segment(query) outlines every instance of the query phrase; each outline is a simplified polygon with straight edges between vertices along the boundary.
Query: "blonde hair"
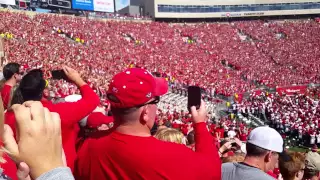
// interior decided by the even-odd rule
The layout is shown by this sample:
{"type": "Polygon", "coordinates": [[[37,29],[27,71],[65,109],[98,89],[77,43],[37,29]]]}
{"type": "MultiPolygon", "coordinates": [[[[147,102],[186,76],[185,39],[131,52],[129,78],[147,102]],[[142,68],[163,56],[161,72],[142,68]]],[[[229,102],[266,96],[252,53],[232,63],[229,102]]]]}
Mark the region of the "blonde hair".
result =
{"type": "Polygon", "coordinates": [[[156,132],[155,137],[156,138],[160,140],[168,142],[172,142],[180,144],[185,144],[185,138],[183,134],[179,131],[175,129],[171,128],[163,128],[165,129],[161,129],[156,132]]]}
{"type": "Polygon", "coordinates": [[[245,158],[245,154],[241,153],[236,153],[235,155],[222,158],[222,163],[235,162],[243,162],[245,158]]]}

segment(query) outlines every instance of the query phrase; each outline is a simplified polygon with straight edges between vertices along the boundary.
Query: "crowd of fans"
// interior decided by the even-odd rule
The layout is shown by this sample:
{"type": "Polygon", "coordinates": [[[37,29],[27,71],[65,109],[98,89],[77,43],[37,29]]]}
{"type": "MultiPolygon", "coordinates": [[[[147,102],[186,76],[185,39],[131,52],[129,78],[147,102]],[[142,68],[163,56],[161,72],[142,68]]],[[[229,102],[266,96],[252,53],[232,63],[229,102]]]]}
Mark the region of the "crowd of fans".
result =
{"type": "Polygon", "coordinates": [[[238,100],[237,93],[248,92],[262,85],[270,87],[317,83],[320,81],[318,76],[320,55],[318,51],[320,24],[315,20],[275,21],[240,21],[228,23],[173,24],[154,22],[109,21],[44,14],[31,15],[1,11],[0,17],[6,21],[0,21],[1,48],[0,59],[5,65],[2,72],[4,81],[0,91],[3,102],[4,131],[2,140],[5,147],[1,166],[3,179],[77,179],[81,180],[112,179],[275,179],[319,179],[320,158],[315,145],[320,143],[320,109],[315,90],[310,97],[308,93],[291,96],[274,93],[263,93],[238,100]],[[186,88],[191,85],[202,87],[204,100],[199,109],[192,107],[190,113],[186,107],[186,88]],[[312,151],[306,154],[290,152],[283,147],[285,136],[298,140],[298,144],[314,147],[312,151]],[[239,116],[253,116],[262,120],[273,128],[265,127],[251,128],[246,121],[237,121],[239,116]],[[226,104],[229,109],[227,116],[218,116],[217,108],[226,104]],[[66,79],[55,79],[51,71],[62,69],[66,79]],[[235,101],[231,104],[218,98],[219,94],[225,97],[235,96],[235,101]]]}

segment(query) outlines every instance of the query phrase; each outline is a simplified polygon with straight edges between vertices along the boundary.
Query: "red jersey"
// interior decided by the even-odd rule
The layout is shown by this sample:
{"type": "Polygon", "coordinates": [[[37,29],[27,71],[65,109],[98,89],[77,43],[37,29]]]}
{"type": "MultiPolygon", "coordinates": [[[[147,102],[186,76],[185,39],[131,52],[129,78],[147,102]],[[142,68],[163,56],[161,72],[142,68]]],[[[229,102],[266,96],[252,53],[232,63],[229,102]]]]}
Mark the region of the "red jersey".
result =
{"type": "MultiPolygon", "coordinates": [[[[66,102],[55,104],[48,101],[41,101],[44,107],[48,108],[50,112],[55,112],[59,114],[61,119],[61,123],[62,137],[63,148],[65,153],[68,167],[70,167],[73,171],[74,163],[76,156],[76,150],[75,146],[77,138],[78,133],[80,129],[78,123],[82,119],[88,115],[98,106],[100,102],[99,98],[88,85],[83,85],[80,89],[82,97],[83,98],[76,102],[66,102]]],[[[5,123],[9,125],[12,129],[15,134],[15,117],[13,111],[9,111],[5,113],[5,123]]]]}
{"type": "Polygon", "coordinates": [[[166,179],[181,179],[185,180],[192,179],[221,179],[221,162],[216,148],[213,143],[212,137],[209,133],[204,122],[195,124],[195,152],[188,148],[184,145],[162,141],[158,140],[151,136],[147,137],[142,137],[122,134],[115,131],[101,132],[95,136],[86,139],[78,151],[78,156],[75,168],[75,179],[80,180],[116,180],[121,179],[125,180],[134,179],[159,180],[166,179]]]}
{"type": "Polygon", "coordinates": [[[7,109],[9,104],[10,99],[10,95],[12,87],[12,86],[5,84],[1,91],[1,95],[3,102],[4,109],[7,109]]]}

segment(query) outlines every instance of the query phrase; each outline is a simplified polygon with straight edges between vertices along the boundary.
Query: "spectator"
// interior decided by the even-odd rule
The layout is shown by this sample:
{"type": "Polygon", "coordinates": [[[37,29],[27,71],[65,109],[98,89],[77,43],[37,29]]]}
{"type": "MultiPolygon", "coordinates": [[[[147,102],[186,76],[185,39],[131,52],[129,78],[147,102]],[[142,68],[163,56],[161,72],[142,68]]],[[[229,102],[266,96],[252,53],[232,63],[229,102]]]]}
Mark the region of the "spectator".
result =
{"type": "Polygon", "coordinates": [[[306,165],[304,173],[304,175],[303,179],[306,180],[318,180],[320,177],[320,155],[316,152],[318,151],[311,151],[306,154],[306,165]]]}
{"type": "Polygon", "coordinates": [[[193,129],[192,131],[188,133],[187,137],[187,141],[188,147],[195,151],[195,134],[193,129]]]}
{"type": "Polygon", "coordinates": [[[176,143],[180,144],[184,144],[186,145],[185,137],[184,136],[181,132],[176,129],[170,128],[166,128],[164,129],[158,130],[155,135],[155,139],[156,138],[163,141],[176,143]]]}
{"type": "Polygon", "coordinates": [[[10,96],[12,88],[17,85],[17,84],[21,79],[22,72],[20,72],[20,65],[17,63],[8,63],[8,64],[4,66],[3,71],[5,82],[1,90],[1,96],[3,100],[3,104],[5,109],[7,109],[11,98],[10,96]]]}
{"type": "Polygon", "coordinates": [[[19,136],[19,140],[17,143],[15,140],[12,129],[7,125],[5,126],[3,139],[6,150],[13,159],[17,162],[24,162],[19,164],[19,171],[18,172],[20,180],[32,179],[39,180],[74,180],[71,172],[69,168],[65,167],[63,157],[61,137],[61,127],[59,115],[56,113],[50,113],[48,109],[43,107],[41,103],[29,101],[21,105],[13,105],[12,108],[16,118],[19,136]]]}
{"type": "MultiPolygon", "coordinates": [[[[64,71],[68,78],[73,82],[80,88],[82,99],[76,102],[68,102],[53,104],[47,101],[41,101],[42,104],[52,112],[56,112],[60,115],[61,121],[63,147],[66,154],[67,164],[73,171],[74,161],[76,158],[76,151],[75,146],[77,137],[79,130],[78,122],[85,117],[91,113],[98,105],[100,101],[97,95],[93,91],[83,80],[80,76],[78,72],[68,67],[63,67],[64,71]]],[[[40,101],[42,98],[43,91],[45,87],[45,81],[43,78],[43,74],[41,70],[36,69],[31,71],[24,76],[12,99],[13,103],[17,104],[21,104],[28,100],[40,101]]],[[[5,121],[13,130],[15,133],[15,119],[14,115],[12,111],[8,111],[5,115],[5,121]]]]}
{"type": "Polygon", "coordinates": [[[279,169],[282,176],[283,180],[302,180],[303,178],[305,167],[305,157],[303,154],[296,152],[288,152],[290,153],[285,152],[283,153],[282,153],[279,159],[279,169]]]}
{"type": "Polygon", "coordinates": [[[221,163],[216,149],[212,142],[212,137],[206,128],[205,120],[207,116],[204,103],[203,102],[198,112],[193,106],[192,109],[192,117],[195,124],[196,152],[192,151],[184,145],[173,143],[163,142],[152,137],[150,131],[154,124],[157,108],[156,104],[159,102],[160,96],[166,93],[168,89],[167,82],[161,78],[155,78],[144,69],[131,68],[114,76],[109,87],[108,95],[111,105],[111,109],[114,117],[115,125],[111,132],[100,133],[86,139],[78,152],[75,175],[77,180],[89,180],[120,179],[153,179],[220,179],[221,175],[221,163]]]}
{"type": "Polygon", "coordinates": [[[246,150],[247,154],[243,163],[226,163],[222,165],[222,180],[249,180],[253,179],[268,180],[272,180],[273,178],[265,173],[273,169],[277,162],[278,163],[279,153],[281,153],[283,149],[283,140],[280,134],[275,130],[271,128],[267,127],[258,127],[250,132],[246,146],[246,150]]]}
{"type": "Polygon", "coordinates": [[[243,162],[245,158],[245,154],[243,153],[236,153],[235,155],[226,157],[224,158],[222,158],[222,163],[226,163],[231,162],[229,163],[238,162],[243,162]]]}

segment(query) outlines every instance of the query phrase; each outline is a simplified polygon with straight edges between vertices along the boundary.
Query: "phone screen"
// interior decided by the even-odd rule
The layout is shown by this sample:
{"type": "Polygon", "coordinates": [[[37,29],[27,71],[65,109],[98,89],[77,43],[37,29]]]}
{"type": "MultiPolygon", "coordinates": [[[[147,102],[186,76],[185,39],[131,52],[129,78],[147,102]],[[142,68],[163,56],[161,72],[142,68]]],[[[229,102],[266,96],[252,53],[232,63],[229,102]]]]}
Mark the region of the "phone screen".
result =
{"type": "Polygon", "coordinates": [[[68,80],[67,76],[66,75],[63,70],[53,70],[55,71],[51,71],[52,78],[55,79],[60,80],[61,79],[68,80]]]}
{"type": "Polygon", "coordinates": [[[200,87],[196,86],[189,86],[188,89],[188,109],[190,112],[190,107],[194,106],[198,109],[200,108],[201,100],[201,91],[200,87]]]}

